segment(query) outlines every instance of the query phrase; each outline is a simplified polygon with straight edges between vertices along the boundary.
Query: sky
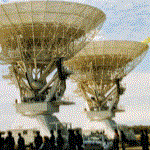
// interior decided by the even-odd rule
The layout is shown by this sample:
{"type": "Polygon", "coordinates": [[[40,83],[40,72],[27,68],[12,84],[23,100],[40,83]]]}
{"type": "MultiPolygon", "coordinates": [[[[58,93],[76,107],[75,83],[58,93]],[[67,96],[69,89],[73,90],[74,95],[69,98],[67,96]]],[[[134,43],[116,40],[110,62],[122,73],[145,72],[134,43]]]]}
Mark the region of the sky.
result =
{"type": "MultiPolygon", "coordinates": [[[[70,0],[70,1],[83,3],[86,4],[91,5],[100,9],[106,14],[106,20],[101,30],[95,39],[102,40],[123,40],[142,41],[149,37],[150,37],[150,4],[149,0],[94,0],[93,1],[89,0],[70,0]]],[[[120,124],[135,125],[150,125],[150,88],[150,50],[144,59],[141,64],[128,75],[123,81],[126,86],[125,94],[121,96],[119,104],[125,108],[125,113],[116,114],[115,121],[120,124]]],[[[7,72],[7,66],[0,66],[0,126],[0,130],[5,130],[18,125],[18,120],[22,120],[22,125],[33,124],[33,126],[38,124],[35,120],[25,119],[15,112],[14,103],[16,98],[20,99],[19,98],[19,91],[12,85],[8,85],[8,81],[2,79],[2,74],[7,72]]],[[[77,126],[85,127],[102,126],[104,124],[94,122],[90,123],[83,111],[86,106],[86,103],[83,98],[77,96],[73,92],[76,88],[76,83],[72,83],[70,79],[67,82],[66,96],[68,96],[70,100],[76,102],[76,104],[72,106],[60,108],[60,113],[56,114],[60,121],[67,122],[71,122],[75,128],[77,126]]],[[[2,3],[7,2],[5,3],[12,2],[9,0],[4,0],[0,2],[2,3]]]]}

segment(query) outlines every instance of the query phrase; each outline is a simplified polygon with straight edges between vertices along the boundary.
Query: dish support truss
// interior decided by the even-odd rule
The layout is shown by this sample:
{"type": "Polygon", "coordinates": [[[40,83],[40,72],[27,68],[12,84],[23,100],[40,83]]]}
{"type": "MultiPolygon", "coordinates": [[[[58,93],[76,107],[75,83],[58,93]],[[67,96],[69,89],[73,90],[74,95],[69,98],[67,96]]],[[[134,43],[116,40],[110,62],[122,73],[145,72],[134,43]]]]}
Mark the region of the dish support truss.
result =
{"type": "MultiPolygon", "coordinates": [[[[63,60],[67,60],[71,58],[89,43],[95,36],[99,32],[96,29],[84,35],[78,39],[69,38],[66,45],[64,38],[57,38],[56,40],[57,34],[57,27],[53,38],[53,42],[48,43],[48,48],[45,41],[44,35],[38,39],[34,37],[34,31],[33,34],[33,38],[27,44],[32,46],[32,50],[24,48],[23,38],[21,35],[17,35],[17,47],[14,51],[12,47],[2,47],[3,51],[1,54],[1,59],[6,62],[5,64],[12,64],[9,68],[9,74],[4,76],[5,79],[11,79],[13,84],[17,85],[20,91],[21,102],[32,102],[40,100],[45,101],[52,101],[54,97],[60,100],[63,95],[66,87],[66,82],[67,76],[71,73],[67,69],[63,67],[63,60]],[[57,67],[57,70],[51,79],[48,79],[48,75],[53,74],[57,67]],[[14,78],[12,78],[15,77],[15,81],[14,78]]],[[[70,26],[65,30],[69,30],[70,26]]],[[[78,33],[78,30],[75,32],[78,33]]]]}

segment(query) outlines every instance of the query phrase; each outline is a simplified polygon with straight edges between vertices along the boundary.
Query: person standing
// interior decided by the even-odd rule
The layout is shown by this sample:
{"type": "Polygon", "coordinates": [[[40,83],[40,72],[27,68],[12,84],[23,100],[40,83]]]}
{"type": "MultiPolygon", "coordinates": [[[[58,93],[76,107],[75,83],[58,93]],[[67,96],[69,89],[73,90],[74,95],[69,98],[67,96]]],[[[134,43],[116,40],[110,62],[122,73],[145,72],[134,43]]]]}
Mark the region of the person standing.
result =
{"type": "Polygon", "coordinates": [[[142,150],[146,150],[146,137],[143,129],[141,132],[141,142],[142,150]]]}
{"type": "Polygon", "coordinates": [[[76,130],[76,141],[77,149],[80,150],[82,149],[83,141],[82,135],[79,133],[79,130],[76,130]]]}
{"type": "Polygon", "coordinates": [[[69,146],[69,150],[76,150],[76,140],[74,132],[74,130],[70,129],[68,130],[69,134],[68,142],[69,146]]]}
{"type": "Polygon", "coordinates": [[[39,149],[43,142],[42,137],[40,134],[40,131],[35,132],[37,133],[37,136],[36,136],[34,141],[36,150],[40,150],[39,149]]]}
{"type": "Polygon", "coordinates": [[[51,131],[50,144],[50,148],[51,150],[55,150],[56,149],[55,144],[55,140],[54,131],[52,129],[51,131]]]}
{"type": "Polygon", "coordinates": [[[44,136],[44,141],[40,149],[41,150],[50,150],[50,141],[48,136],[44,136]]]}
{"type": "Polygon", "coordinates": [[[122,150],[125,150],[125,145],[126,139],[125,135],[123,131],[121,131],[121,140],[122,146],[122,150]]]}
{"type": "Polygon", "coordinates": [[[2,133],[0,131],[0,150],[4,150],[4,138],[2,137],[2,133]]]}
{"type": "Polygon", "coordinates": [[[141,142],[142,150],[145,150],[145,137],[144,130],[141,130],[141,142]]]}
{"type": "Polygon", "coordinates": [[[15,143],[13,135],[12,137],[12,132],[10,131],[8,131],[8,135],[5,140],[5,150],[14,150],[15,148],[15,143]]]}
{"type": "Polygon", "coordinates": [[[21,135],[21,133],[18,133],[19,138],[18,139],[18,150],[25,150],[25,143],[24,139],[21,135]]]}
{"type": "Polygon", "coordinates": [[[113,143],[113,150],[119,150],[119,135],[117,129],[114,130],[115,132],[113,143]]]}
{"type": "Polygon", "coordinates": [[[64,144],[64,140],[61,134],[61,130],[59,130],[57,131],[58,135],[58,136],[56,140],[57,144],[57,149],[59,150],[63,150],[64,144]]]}
{"type": "Polygon", "coordinates": [[[149,141],[148,132],[149,131],[145,130],[145,143],[146,145],[145,146],[146,150],[149,150],[149,141]]]}

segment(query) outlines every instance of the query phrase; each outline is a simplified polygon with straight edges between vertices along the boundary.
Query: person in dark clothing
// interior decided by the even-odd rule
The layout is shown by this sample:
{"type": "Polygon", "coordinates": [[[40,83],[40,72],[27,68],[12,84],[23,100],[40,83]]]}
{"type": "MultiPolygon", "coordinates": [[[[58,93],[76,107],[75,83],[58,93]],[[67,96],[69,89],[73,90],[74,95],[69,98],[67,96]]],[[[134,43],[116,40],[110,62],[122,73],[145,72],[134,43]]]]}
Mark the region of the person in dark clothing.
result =
{"type": "Polygon", "coordinates": [[[12,132],[10,131],[8,131],[8,135],[5,140],[5,150],[14,150],[15,148],[15,144],[14,137],[12,137],[12,132]]]}
{"type": "Polygon", "coordinates": [[[144,132],[144,130],[142,130],[141,133],[141,142],[142,150],[146,150],[146,140],[144,132]]]}
{"type": "Polygon", "coordinates": [[[4,138],[2,137],[2,133],[0,131],[0,150],[4,150],[4,138]]]}
{"type": "Polygon", "coordinates": [[[78,129],[76,132],[76,143],[78,150],[81,150],[82,149],[83,141],[82,135],[78,132],[80,131],[78,129]]]}
{"type": "Polygon", "coordinates": [[[44,141],[43,146],[39,149],[42,150],[49,150],[50,148],[50,141],[48,136],[44,136],[44,141]]]}
{"type": "Polygon", "coordinates": [[[51,130],[50,145],[50,149],[53,150],[55,150],[56,149],[55,144],[55,138],[53,130],[51,130]]]}
{"type": "Polygon", "coordinates": [[[58,135],[57,140],[56,139],[57,145],[57,149],[59,150],[63,150],[64,144],[64,140],[61,134],[61,130],[59,130],[57,131],[58,135]]]}
{"type": "Polygon", "coordinates": [[[123,131],[121,131],[121,140],[122,146],[122,150],[125,150],[125,145],[126,139],[125,135],[123,131]]]}
{"type": "Polygon", "coordinates": [[[113,130],[115,131],[115,134],[113,142],[113,150],[119,150],[119,135],[117,129],[113,130]]]}
{"type": "Polygon", "coordinates": [[[41,134],[40,136],[40,131],[35,132],[37,133],[37,136],[36,136],[34,141],[36,150],[38,150],[42,144],[43,142],[41,134]]]}
{"type": "Polygon", "coordinates": [[[21,133],[18,133],[19,138],[18,141],[18,150],[25,150],[25,143],[24,139],[21,135],[21,133]]]}
{"type": "Polygon", "coordinates": [[[146,150],[149,150],[149,141],[148,132],[149,131],[145,130],[145,146],[146,150]]]}
{"type": "Polygon", "coordinates": [[[76,141],[75,137],[74,130],[70,129],[68,130],[69,134],[69,137],[68,142],[69,146],[69,150],[76,150],[76,141]]]}

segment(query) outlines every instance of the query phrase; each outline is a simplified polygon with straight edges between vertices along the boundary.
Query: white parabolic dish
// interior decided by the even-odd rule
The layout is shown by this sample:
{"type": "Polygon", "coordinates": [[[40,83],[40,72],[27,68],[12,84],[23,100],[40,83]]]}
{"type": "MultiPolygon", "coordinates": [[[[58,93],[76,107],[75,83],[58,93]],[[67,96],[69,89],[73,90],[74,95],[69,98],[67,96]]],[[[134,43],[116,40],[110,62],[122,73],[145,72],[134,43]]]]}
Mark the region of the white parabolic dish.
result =
{"type": "Polygon", "coordinates": [[[124,67],[130,62],[137,58],[138,57],[143,53],[147,51],[149,47],[148,44],[142,42],[130,41],[115,41],[111,40],[113,41],[95,41],[90,43],[73,58],[65,63],[68,67],[75,69],[73,70],[78,70],[82,72],[88,72],[90,66],[88,65],[92,62],[95,67],[100,67],[104,68],[108,70],[110,69],[114,69],[124,67]]]}

